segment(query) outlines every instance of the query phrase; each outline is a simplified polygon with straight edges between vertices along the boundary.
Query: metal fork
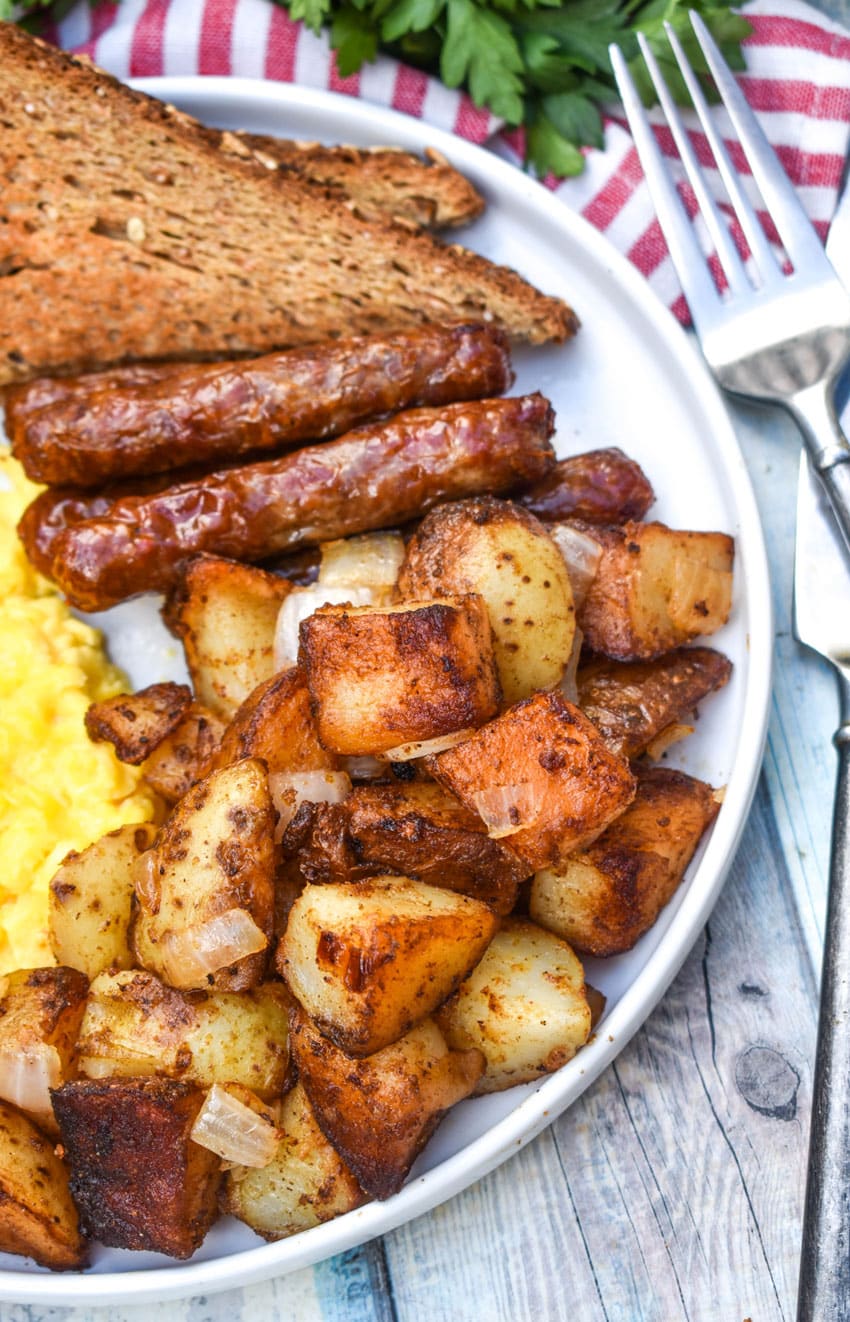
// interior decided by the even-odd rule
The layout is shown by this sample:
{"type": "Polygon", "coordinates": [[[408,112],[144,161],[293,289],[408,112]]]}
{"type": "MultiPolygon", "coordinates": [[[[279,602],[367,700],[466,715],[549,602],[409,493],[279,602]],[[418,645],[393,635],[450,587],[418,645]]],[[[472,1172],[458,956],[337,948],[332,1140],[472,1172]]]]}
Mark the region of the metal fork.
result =
{"type": "Polygon", "coordinates": [[[785,407],[797,421],[812,465],[819,476],[849,547],[850,541],[850,447],[839,426],[834,403],[834,386],[850,353],[850,297],[839,280],[786,175],[702,19],[692,11],[690,19],[716,85],[793,268],[791,275],[784,274],[718,132],[701,86],[672,27],[665,23],[666,33],[752,256],[758,283],[751,281],[722,213],[715,202],[679,112],[647,40],[639,33],[641,51],[729,287],[720,295],[619,47],[609,48],[613,69],[650,191],[707,362],[722,388],[736,395],[785,407]]]}
{"type": "MultiPolygon", "coordinates": [[[[721,386],[733,394],[784,406],[798,422],[809,458],[850,551],[850,448],[840,428],[834,404],[834,387],[850,352],[850,302],[784,172],[702,21],[692,12],[691,21],[721,97],[793,267],[792,275],[784,275],[714,124],[699,83],[673,30],[664,27],[751,252],[758,282],[752,283],[718,206],[714,202],[679,113],[646,40],[639,39],[642,53],[729,286],[725,297],[719,294],[619,48],[611,47],[612,64],[652,197],[707,361],[721,386]]],[[[798,1300],[798,1322],[846,1322],[850,1317],[850,886],[850,624],[843,607],[850,599],[848,564],[820,534],[823,515],[814,509],[805,471],[798,510],[795,625],[798,637],[834,662],[840,679],[842,723],[836,737],[841,763],[831,851],[829,893],[798,1300]]]]}

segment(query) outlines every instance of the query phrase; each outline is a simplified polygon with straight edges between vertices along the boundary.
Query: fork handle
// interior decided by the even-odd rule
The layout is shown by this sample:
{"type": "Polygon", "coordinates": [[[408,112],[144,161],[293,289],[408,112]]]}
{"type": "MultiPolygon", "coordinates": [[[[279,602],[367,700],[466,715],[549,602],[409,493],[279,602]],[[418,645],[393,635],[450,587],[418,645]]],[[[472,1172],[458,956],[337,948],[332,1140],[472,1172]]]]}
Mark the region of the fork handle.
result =
{"type": "Polygon", "coordinates": [[[809,458],[824,488],[839,527],[850,551],[850,446],[841,428],[834,401],[834,380],[828,379],[793,396],[789,401],[789,407],[801,431],[809,458]]]}
{"type": "Polygon", "coordinates": [[[845,1322],[850,1316],[850,681],[839,671],[841,723],[834,740],[838,751],[838,776],[834,811],[818,1034],[814,1074],[808,1173],[804,1217],[797,1322],[845,1322]]]}

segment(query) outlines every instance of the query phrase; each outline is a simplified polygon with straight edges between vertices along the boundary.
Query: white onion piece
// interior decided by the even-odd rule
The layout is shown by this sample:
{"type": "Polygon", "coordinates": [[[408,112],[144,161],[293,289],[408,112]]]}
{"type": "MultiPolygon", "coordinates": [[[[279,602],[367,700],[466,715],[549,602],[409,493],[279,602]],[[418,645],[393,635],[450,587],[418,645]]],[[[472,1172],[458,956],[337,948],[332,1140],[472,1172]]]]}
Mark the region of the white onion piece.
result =
{"type": "Polygon", "coordinates": [[[245,909],[233,908],[208,920],[177,931],[169,931],[162,938],[160,946],[166,982],[177,987],[193,985],[210,974],[233,964],[239,960],[267,948],[267,938],[245,909]]]}
{"type": "Polygon", "coordinates": [[[274,667],[278,671],[288,669],[296,664],[299,650],[299,627],[302,621],[310,617],[323,605],[346,605],[359,606],[373,604],[373,592],[367,587],[341,587],[322,585],[312,585],[308,587],[295,587],[283,601],[277,618],[273,648],[274,667]]]}
{"type": "Polygon", "coordinates": [[[555,523],[548,525],[548,531],[557,545],[565,561],[573,593],[574,602],[577,609],[581,607],[597,572],[602,553],[602,548],[599,542],[592,537],[566,524],[555,523]]]}
{"type": "Polygon", "coordinates": [[[385,751],[382,755],[388,762],[404,762],[434,754],[439,753],[453,747],[470,737],[474,732],[473,727],[469,727],[427,740],[406,743],[385,751]]]}
{"type": "Polygon", "coordinates": [[[535,820],[539,803],[539,795],[532,783],[521,783],[512,785],[489,787],[477,792],[471,796],[472,803],[487,827],[490,838],[499,839],[513,834],[527,826],[535,820]]]}
{"type": "Polygon", "coordinates": [[[190,1134],[193,1141],[222,1157],[225,1161],[244,1166],[263,1169],[273,1158],[280,1139],[280,1133],[270,1121],[234,1097],[222,1086],[213,1083],[197,1116],[190,1134]]]}
{"type": "Polygon", "coordinates": [[[695,727],[681,722],[672,722],[664,727],[647,746],[646,751],[649,758],[653,760],[658,760],[670,746],[693,733],[695,727]]]}
{"type": "Polygon", "coordinates": [[[387,773],[386,762],[370,755],[342,757],[342,764],[352,781],[370,781],[383,778],[387,773]]]}
{"type": "Polygon", "coordinates": [[[345,588],[366,587],[383,593],[395,586],[405,553],[404,539],[397,533],[377,532],[328,542],[321,545],[321,561],[318,574],[318,584],[345,588]]]}
{"type": "Polygon", "coordinates": [[[302,803],[340,803],[351,793],[351,780],[347,772],[317,770],[302,772],[281,772],[271,773],[268,778],[271,797],[279,816],[275,837],[278,841],[302,803]]]}
{"type": "Polygon", "coordinates": [[[61,1061],[57,1049],[45,1043],[37,1043],[25,1048],[9,1049],[0,1052],[0,1097],[18,1106],[24,1111],[52,1115],[52,1104],[49,1093],[50,1087],[57,1087],[61,1082],[61,1061]]]}
{"type": "Polygon", "coordinates": [[[577,706],[578,702],[577,673],[584,636],[582,631],[576,626],[571,651],[559,687],[565,698],[572,703],[577,706]]]}

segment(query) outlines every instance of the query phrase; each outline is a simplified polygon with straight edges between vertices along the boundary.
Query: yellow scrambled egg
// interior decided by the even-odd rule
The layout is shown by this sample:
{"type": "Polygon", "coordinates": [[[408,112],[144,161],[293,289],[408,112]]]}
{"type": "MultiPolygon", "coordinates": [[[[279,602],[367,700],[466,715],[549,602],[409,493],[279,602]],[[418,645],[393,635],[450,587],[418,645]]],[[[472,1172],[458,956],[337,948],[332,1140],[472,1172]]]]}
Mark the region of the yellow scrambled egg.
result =
{"type": "Polygon", "coordinates": [[[27,562],[14,529],[23,509],[40,489],[27,480],[17,462],[0,453],[0,736],[0,973],[53,963],[46,937],[48,885],[61,860],[70,849],[80,849],[121,824],[152,819],[156,803],[135,770],[118,762],[110,745],[89,743],[83,721],[88,704],[125,690],[127,680],[107,661],[98,632],[74,617],[55,590],[27,562]]]}

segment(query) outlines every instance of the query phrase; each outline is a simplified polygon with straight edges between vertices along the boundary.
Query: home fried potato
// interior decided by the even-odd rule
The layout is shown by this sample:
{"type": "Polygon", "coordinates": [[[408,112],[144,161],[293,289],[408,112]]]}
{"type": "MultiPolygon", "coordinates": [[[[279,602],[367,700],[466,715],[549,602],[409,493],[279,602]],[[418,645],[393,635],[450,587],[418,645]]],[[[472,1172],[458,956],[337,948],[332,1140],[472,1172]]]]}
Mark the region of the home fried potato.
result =
{"type": "Polygon", "coordinates": [[[158,746],[142,765],[144,780],[169,804],[174,804],[211,770],[214,756],[224,735],[225,724],[219,717],[200,704],[193,702],[177,727],[158,746]]]}
{"type": "Polygon", "coordinates": [[[355,884],[308,885],[294,903],[276,957],[277,968],[296,997],[323,1034],[343,1050],[358,1057],[370,1055],[393,1042],[432,1013],[477,963],[499,923],[489,907],[469,897],[401,877],[384,875],[355,884]]]}
{"type": "Polygon", "coordinates": [[[90,704],[85,716],[85,724],[88,735],[93,742],[111,742],[120,761],[139,766],[180,724],[192,704],[192,692],[189,686],[170,682],[152,685],[138,692],[122,694],[90,704]]]}
{"type": "Polygon", "coordinates": [[[42,1127],[53,1132],[53,1114],[49,1090],[63,1082],[71,1073],[76,1039],[83,1014],[88,984],[86,977],[75,969],[61,966],[17,971],[0,978],[0,1098],[17,1105],[42,1127]]]}
{"type": "Polygon", "coordinates": [[[557,868],[540,870],[531,882],[530,915],[540,925],[564,937],[580,951],[599,956],[609,956],[630,949],[655,920],[676,889],[705,829],[714,819],[720,806],[712,787],[681,772],[658,766],[639,768],[635,801],[598,839],[557,868]]]}
{"type": "Polygon", "coordinates": [[[633,800],[636,784],[625,760],[612,753],[588,719],[559,692],[539,693],[518,703],[457,746],[425,760],[433,776],[471,810],[479,813],[494,838],[505,838],[511,849],[533,869],[554,865],[597,836],[633,800]]]}
{"type": "Polygon", "coordinates": [[[702,636],[712,634],[725,623],[730,613],[734,546],[732,538],[720,532],[675,531],[660,523],[629,522],[619,527],[596,528],[588,525],[583,529],[603,547],[601,561],[577,616],[586,646],[595,652],[620,660],[649,660],[702,636]]]}
{"type": "Polygon", "coordinates": [[[330,751],[351,755],[389,753],[398,745],[426,741],[483,723],[498,710],[500,695],[486,608],[481,596],[471,594],[428,601],[410,601],[395,607],[322,606],[300,625],[301,652],[320,739],[330,751]]]}
{"type": "Polygon", "coordinates": [[[271,773],[290,771],[336,770],[341,760],[321,744],[312,712],[305,671],[300,667],[294,667],[275,675],[258,686],[245,700],[228,725],[210,769],[227,765],[246,757],[262,758],[271,773]]]}
{"type": "Polygon", "coordinates": [[[41,1266],[60,1271],[79,1269],[87,1264],[87,1244],[80,1231],[78,1213],[69,1188],[69,1175],[67,1167],[54,1151],[54,1142],[46,1137],[30,1120],[13,1106],[0,1100],[0,1251],[30,1257],[41,1266]]]}
{"type": "Polygon", "coordinates": [[[425,1020],[398,1041],[359,1061],[329,1044],[301,1008],[293,1011],[291,1023],[293,1057],[319,1126],[368,1194],[385,1199],[400,1189],[414,1161],[447,1109],[471,1094],[484,1071],[484,1058],[478,1049],[451,1051],[433,1019],[425,1020]]]}
{"type": "Polygon", "coordinates": [[[282,1134],[274,1159],[262,1168],[236,1167],[226,1175],[221,1200],[222,1210],[240,1219],[267,1240],[278,1240],[332,1219],[362,1205],[368,1199],[353,1174],[320,1129],[303,1086],[300,1082],[284,1098],[278,1127],[282,1134]]]}
{"type": "Polygon", "coordinates": [[[458,593],[478,593],[486,602],[497,666],[505,703],[509,705],[539,689],[551,689],[561,681],[572,648],[575,631],[575,610],[569,577],[563,557],[544,526],[532,514],[512,503],[488,497],[441,505],[426,516],[411,540],[398,578],[398,591],[404,599],[422,599],[458,593]]]}
{"type": "Polygon", "coordinates": [[[147,971],[133,970],[100,974],[91,984],[77,1043],[79,1073],[90,1078],[166,1075],[207,1088],[216,1083],[242,1085],[266,1101],[278,1096],[285,1088],[289,1064],[288,1025],[289,995],[281,983],[266,983],[244,993],[221,991],[183,993],[164,984],[147,971]]]}
{"type": "Polygon", "coordinates": [[[71,1172],[70,1188],[86,1230],[106,1246],[162,1252],[176,1258],[187,1258],[199,1247],[216,1216],[220,1169],[219,1157],[190,1140],[191,1128],[204,1099],[203,1091],[189,1084],[167,1078],[73,1080],[53,1092],[54,1106],[71,1172]]]}
{"type": "Polygon", "coordinates": [[[450,1047],[457,1050],[477,1049],[483,1053],[487,1067],[475,1090],[478,1094],[498,1091],[536,1079],[561,1067],[584,1045],[591,1031],[591,1010],[586,997],[582,964],[566,942],[525,919],[507,918],[484,954],[483,958],[455,994],[437,1013],[436,1019],[450,1047]]]}
{"type": "Polygon", "coordinates": [[[57,962],[78,970],[91,979],[107,968],[131,968],[135,959],[129,945],[129,929],[134,891],[133,868],[138,857],[153,845],[157,832],[154,823],[124,824],[80,852],[73,851],[66,856],[50,884],[48,916],[50,947],[57,962]]]}
{"type": "Polygon", "coordinates": [[[167,625],[182,641],[197,700],[224,719],[229,719],[253,690],[274,673],[273,644],[275,626],[280,606],[293,587],[284,579],[258,568],[215,556],[201,556],[188,561],[162,612],[167,625]]]}
{"type": "Polygon", "coordinates": [[[520,883],[531,873],[529,867],[500,842],[489,838],[483,821],[437,783],[413,783],[405,785],[357,785],[341,804],[304,804],[283,837],[284,848],[296,861],[301,875],[312,883],[349,882],[388,872],[408,876],[433,885],[464,893],[484,902],[500,914],[509,912],[515,904],[520,883]]]}
{"type": "Polygon", "coordinates": [[[631,759],[642,754],[657,740],[677,731],[688,732],[680,724],[710,692],[722,688],[728,681],[733,666],[725,656],[709,648],[693,647],[679,649],[648,662],[618,662],[599,656],[579,668],[577,675],[578,704],[614,752],[631,759]]]}
{"type": "Polygon", "coordinates": [[[210,774],[183,798],[161,830],[155,846],[140,858],[134,870],[137,904],[130,940],[138,962],[174,987],[241,991],[257,985],[262,980],[273,923],[274,887],[274,813],[264,764],[256,759],[246,759],[210,774]]]}

